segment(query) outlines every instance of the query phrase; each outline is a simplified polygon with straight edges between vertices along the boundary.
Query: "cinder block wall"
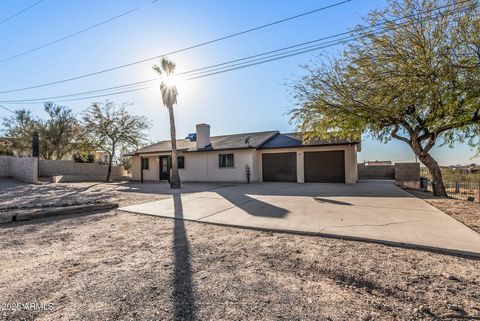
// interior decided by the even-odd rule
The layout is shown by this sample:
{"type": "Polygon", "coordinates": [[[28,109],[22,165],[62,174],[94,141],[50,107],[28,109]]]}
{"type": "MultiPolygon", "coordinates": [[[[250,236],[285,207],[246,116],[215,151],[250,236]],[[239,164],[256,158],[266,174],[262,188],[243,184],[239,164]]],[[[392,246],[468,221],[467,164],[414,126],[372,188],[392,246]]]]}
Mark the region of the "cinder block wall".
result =
{"type": "MultiPolygon", "coordinates": [[[[108,167],[107,165],[102,165],[94,163],[76,163],[72,161],[68,160],[40,160],[39,164],[39,168],[40,176],[46,177],[66,175],[81,176],[95,176],[103,178],[107,175],[108,167]]],[[[112,166],[112,177],[126,176],[127,174],[123,166],[112,166]]]]}
{"type": "Polygon", "coordinates": [[[420,188],[420,163],[395,163],[395,183],[401,187],[416,188],[420,188]]]}
{"type": "Polygon", "coordinates": [[[391,180],[395,179],[395,165],[366,166],[365,164],[358,164],[358,173],[359,179],[387,179],[391,180]]]}
{"type": "Polygon", "coordinates": [[[38,183],[38,159],[34,157],[22,157],[22,158],[10,156],[0,156],[0,177],[11,177],[18,180],[29,183],[38,183]]]}
{"type": "Polygon", "coordinates": [[[8,169],[8,165],[10,156],[0,156],[0,177],[9,177],[8,169]]]}

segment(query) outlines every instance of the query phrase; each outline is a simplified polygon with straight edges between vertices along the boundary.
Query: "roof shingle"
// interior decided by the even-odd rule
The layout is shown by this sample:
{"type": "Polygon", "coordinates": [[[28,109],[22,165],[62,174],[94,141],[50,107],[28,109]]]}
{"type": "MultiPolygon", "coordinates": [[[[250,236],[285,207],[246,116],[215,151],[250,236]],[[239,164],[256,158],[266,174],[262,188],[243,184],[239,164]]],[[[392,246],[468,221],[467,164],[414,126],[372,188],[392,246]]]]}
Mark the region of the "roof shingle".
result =
{"type": "MultiPolygon", "coordinates": [[[[258,132],[238,134],[217,136],[210,137],[211,144],[205,148],[197,149],[195,141],[191,141],[188,139],[183,139],[177,140],[177,150],[186,152],[205,151],[218,150],[237,149],[258,148],[265,142],[280,132],[276,131],[266,131],[264,132],[258,132]]],[[[171,141],[161,141],[161,142],[142,148],[136,151],[124,155],[126,156],[131,156],[148,153],[171,152],[171,141]]]]}
{"type": "Polygon", "coordinates": [[[268,141],[260,147],[260,149],[279,148],[310,146],[338,145],[351,144],[357,144],[360,142],[356,140],[341,139],[337,138],[325,139],[315,139],[307,144],[303,142],[301,133],[280,133],[268,141]]]}

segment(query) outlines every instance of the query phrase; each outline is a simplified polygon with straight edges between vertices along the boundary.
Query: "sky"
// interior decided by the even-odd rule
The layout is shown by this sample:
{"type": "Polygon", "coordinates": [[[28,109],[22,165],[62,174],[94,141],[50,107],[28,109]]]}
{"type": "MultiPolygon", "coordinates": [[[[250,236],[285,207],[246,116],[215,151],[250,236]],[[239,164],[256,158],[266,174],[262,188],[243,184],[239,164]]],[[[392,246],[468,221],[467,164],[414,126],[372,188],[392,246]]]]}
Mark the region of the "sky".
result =
{"type": "MultiPolygon", "coordinates": [[[[159,55],[335,3],[341,0],[307,1],[247,1],[243,0],[219,1],[170,1],[160,0],[154,3],[150,0],[45,0],[6,22],[1,21],[38,1],[34,0],[2,0],[0,4],[0,60],[42,45],[133,9],[140,8],[115,20],[55,44],[11,60],[0,62],[0,92],[77,76],[159,55]]],[[[180,139],[195,131],[195,123],[207,123],[211,125],[211,135],[217,135],[272,130],[290,132],[296,129],[289,122],[289,112],[294,106],[289,85],[303,74],[301,65],[315,61],[319,55],[338,55],[343,47],[339,46],[195,80],[178,83],[179,97],[175,111],[177,134],[180,139]]],[[[385,0],[353,0],[341,5],[264,29],[169,56],[177,65],[177,72],[187,71],[343,32],[353,28],[371,10],[385,6],[385,0]]],[[[0,94],[0,100],[14,100],[49,97],[105,88],[148,79],[155,77],[152,66],[156,61],[150,61],[134,66],[78,80],[25,91],[0,94]]],[[[158,87],[146,90],[80,101],[58,102],[71,108],[78,116],[93,101],[103,102],[107,99],[119,103],[134,103],[129,108],[133,114],[148,116],[153,125],[149,133],[149,141],[169,140],[168,113],[162,103],[158,87]]],[[[363,137],[359,161],[370,160],[415,161],[414,155],[405,143],[392,140],[386,144],[363,137]]],[[[460,144],[453,149],[446,147],[435,147],[432,153],[441,165],[480,163],[480,158],[471,158],[476,154],[466,145],[460,144]]],[[[10,109],[27,108],[40,117],[44,117],[43,107],[40,103],[23,105],[1,104],[10,109]]],[[[8,111],[0,109],[0,117],[10,116],[8,111]]]]}

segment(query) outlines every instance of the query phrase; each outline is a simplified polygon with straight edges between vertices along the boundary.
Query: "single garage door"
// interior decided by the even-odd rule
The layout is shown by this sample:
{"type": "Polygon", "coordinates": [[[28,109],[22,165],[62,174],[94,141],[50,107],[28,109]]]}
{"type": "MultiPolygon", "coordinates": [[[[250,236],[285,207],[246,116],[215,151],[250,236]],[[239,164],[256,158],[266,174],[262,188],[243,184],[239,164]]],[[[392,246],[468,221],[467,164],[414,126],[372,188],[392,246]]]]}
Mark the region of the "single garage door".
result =
{"type": "Polygon", "coordinates": [[[344,151],[326,151],[322,152],[304,152],[304,168],[305,182],[337,183],[345,183],[345,160],[344,151]]]}
{"type": "Polygon", "coordinates": [[[262,163],[263,181],[268,182],[297,182],[296,159],[296,152],[291,153],[274,153],[262,154],[262,163]]]}

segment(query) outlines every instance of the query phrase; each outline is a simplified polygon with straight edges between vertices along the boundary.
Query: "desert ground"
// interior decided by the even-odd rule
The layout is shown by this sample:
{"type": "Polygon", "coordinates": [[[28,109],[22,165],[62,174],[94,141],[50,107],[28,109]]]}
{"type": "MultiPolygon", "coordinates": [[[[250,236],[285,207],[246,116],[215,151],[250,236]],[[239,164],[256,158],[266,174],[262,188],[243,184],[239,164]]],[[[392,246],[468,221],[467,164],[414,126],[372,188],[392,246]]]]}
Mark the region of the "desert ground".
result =
{"type": "MultiPolygon", "coordinates": [[[[480,319],[480,261],[459,257],[369,243],[300,235],[265,232],[141,215],[112,210],[107,213],[54,217],[0,225],[0,263],[0,319],[5,320],[286,320],[438,320],[480,319]],[[33,303],[43,304],[49,308],[32,310],[17,304],[33,303]]],[[[92,186],[57,186],[58,191],[44,201],[69,201],[88,192],[99,197],[121,200],[124,205],[159,199],[155,193],[140,193],[119,191],[119,186],[99,185],[92,186]],[[61,192],[64,197],[54,198],[61,192]]],[[[11,203],[12,191],[9,198],[0,199],[5,210],[15,204],[32,205],[25,197],[11,203]]]]}
{"type": "Polygon", "coordinates": [[[43,311],[1,311],[2,320],[28,319],[55,320],[116,320],[125,319],[170,320],[239,319],[260,320],[309,320],[313,319],[342,320],[416,319],[421,320],[480,318],[480,262],[463,258],[373,244],[324,238],[262,232],[111,211],[104,214],[45,219],[3,226],[0,235],[2,271],[0,275],[0,293],[3,303],[28,302],[51,303],[54,309],[43,311]]]}

